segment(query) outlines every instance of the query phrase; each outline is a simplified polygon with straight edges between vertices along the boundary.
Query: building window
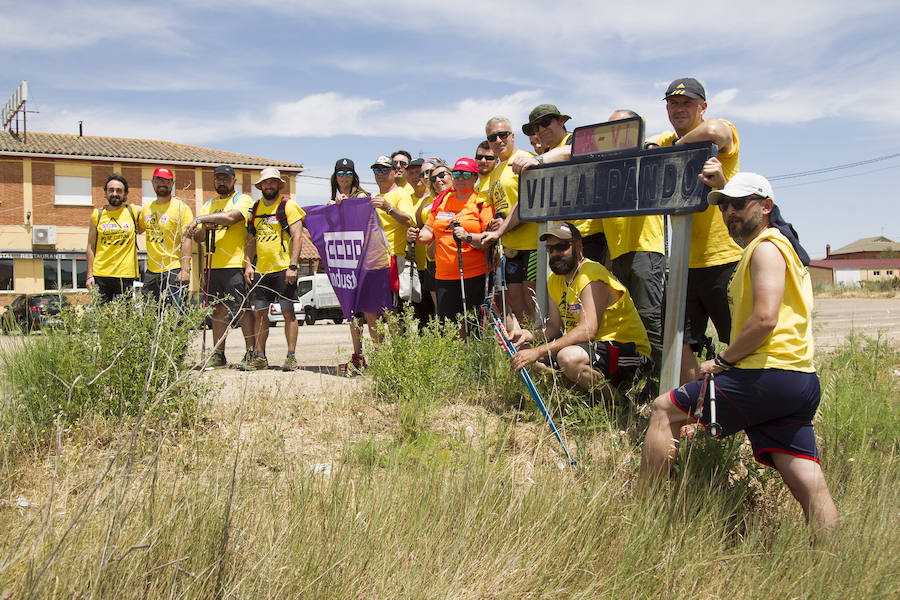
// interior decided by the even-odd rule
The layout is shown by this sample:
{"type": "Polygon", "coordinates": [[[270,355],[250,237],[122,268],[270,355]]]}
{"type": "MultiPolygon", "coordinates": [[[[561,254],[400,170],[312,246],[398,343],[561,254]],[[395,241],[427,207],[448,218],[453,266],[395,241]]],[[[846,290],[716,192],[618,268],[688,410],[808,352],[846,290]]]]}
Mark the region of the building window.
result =
{"type": "Polygon", "coordinates": [[[92,206],[91,179],[88,177],[83,177],[55,175],[55,203],[59,205],[82,206],[92,206]]]}
{"type": "Polygon", "coordinates": [[[142,180],[142,198],[141,203],[145,204],[155,199],[156,195],[152,180],[142,180]]]}
{"type": "Polygon", "coordinates": [[[887,270],[886,273],[887,276],[892,276],[894,274],[893,270],[887,270]]]}
{"type": "Polygon", "coordinates": [[[44,289],[48,291],[69,290],[86,290],[86,272],[87,274],[86,259],[57,258],[55,259],[43,259],[44,273],[44,289]]]}
{"type": "Polygon", "coordinates": [[[14,263],[13,259],[0,259],[0,291],[12,291],[14,288],[14,263]]]}
{"type": "Polygon", "coordinates": [[[873,270],[873,276],[880,276],[880,272],[879,270],[875,270],[874,272],[873,270]]]}

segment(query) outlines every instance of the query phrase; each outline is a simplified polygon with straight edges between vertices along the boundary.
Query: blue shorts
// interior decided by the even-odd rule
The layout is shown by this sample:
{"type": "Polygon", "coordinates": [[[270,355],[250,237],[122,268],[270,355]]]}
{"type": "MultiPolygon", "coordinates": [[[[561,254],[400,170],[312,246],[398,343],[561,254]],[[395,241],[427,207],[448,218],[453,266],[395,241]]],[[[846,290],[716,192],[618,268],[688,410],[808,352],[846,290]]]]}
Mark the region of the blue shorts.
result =
{"type": "MultiPolygon", "coordinates": [[[[820,387],[817,374],[776,369],[738,369],[734,368],[715,376],[717,420],[722,427],[722,438],[744,430],[750,440],[756,460],[763,464],[774,467],[770,453],[779,452],[820,462],[812,422],[820,400],[820,387]]],[[[703,381],[698,380],[672,390],[669,395],[677,407],[693,418],[703,381]]],[[[700,421],[709,424],[709,392],[707,391],[703,403],[700,421]]]]}
{"type": "Polygon", "coordinates": [[[535,282],[537,277],[537,250],[519,250],[516,256],[511,258],[506,258],[505,277],[507,284],[513,284],[523,283],[526,281],[535,282]]]}

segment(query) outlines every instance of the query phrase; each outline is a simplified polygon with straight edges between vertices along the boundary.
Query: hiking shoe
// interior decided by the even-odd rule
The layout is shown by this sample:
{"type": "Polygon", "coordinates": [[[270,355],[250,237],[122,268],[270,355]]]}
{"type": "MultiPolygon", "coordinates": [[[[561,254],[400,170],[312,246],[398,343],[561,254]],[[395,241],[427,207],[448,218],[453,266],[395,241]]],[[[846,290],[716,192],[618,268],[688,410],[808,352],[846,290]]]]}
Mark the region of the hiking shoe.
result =
{"type": "Polygon", "coordinates": [[[258,356],[254,354],[250,354],[249,358],[245,356],[245,360],[234,366],[238,369],[244,371],[251,371],[268,369],[268,363],[267,358],[258,356]]]}
{"type": "Polygon", "coordinates": [[[213,353],[202,367],[208,370],[211,369],[222,369],[227,367],[227,362],[224,354],[217,353],[213,353]]]}
{"type": "Polygon", "coordinates": [[[292,354],[286,357],[284,362],[281,368],[282,371],[293,371],[298,369],[298,365],[295,356],[292,354]]]}

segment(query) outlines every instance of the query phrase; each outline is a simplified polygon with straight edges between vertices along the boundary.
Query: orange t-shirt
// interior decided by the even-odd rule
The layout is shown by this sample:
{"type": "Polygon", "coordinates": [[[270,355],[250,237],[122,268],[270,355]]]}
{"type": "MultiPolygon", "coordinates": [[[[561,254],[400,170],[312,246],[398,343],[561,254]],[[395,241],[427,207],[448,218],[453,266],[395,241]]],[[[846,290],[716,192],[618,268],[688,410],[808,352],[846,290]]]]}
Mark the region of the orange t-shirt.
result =
{"type": "MultiPolygon", "coordinates": [[[[492,207],[484,202],[479,210],[478,195],[474,193],[464,202],[458,199],[455,192],[450,192],[430,215],[426,224],[433,229],[436,242],[436,279],[443,280],[459,279],[459,266],[456,243],[449,228],[451,222],[455,220],[469,233],[482,233],[493,217],[492,207]]],[[[476,249],[464,241],[461,244],[464,279],[486,274],[486,254],[484,250],[476,249]]]]}

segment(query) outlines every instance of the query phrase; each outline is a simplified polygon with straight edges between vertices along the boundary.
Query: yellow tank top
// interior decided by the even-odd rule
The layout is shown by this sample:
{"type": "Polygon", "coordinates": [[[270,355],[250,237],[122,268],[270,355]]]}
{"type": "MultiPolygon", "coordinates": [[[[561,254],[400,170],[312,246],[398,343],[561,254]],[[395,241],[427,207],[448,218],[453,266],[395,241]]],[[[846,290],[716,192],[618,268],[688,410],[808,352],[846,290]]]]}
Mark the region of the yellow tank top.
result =
{"type": "Polygon", "coordinates": [[[815,372],[813,362],[814,346],[812,330],[813,293],[809,271],[800,261],[790,242],[776,228],[768,228],[748,244],[737,266],[729,286],[729,301],[732,306],[732,322],[731,337],[733,341],[753,312],[753,292],[750,271],[750,263],[754,251],[761,242],[768,241],[774,244],[786,261],[786,270],[784,294],[775,329],[762,345],[737,363],[737,368],[752,369],[771,368],[807,372],[815,372]]]}
{"type": "Polygon", "coordinates": [[[92,274],[101,277],[135,278],[139,276],[137,255],[136,234],[137,223],[140,216],[138,208],[124,204],[115,209],[94,210],[91,218],[97,232],[92,274]]]}
{"type": "MultiPolygon", "coordinates": [[[[518,190],[519,176],[515,174],[509,164],[510,160],[519,155],[531,156],[530,153],[517,149],[507,160],[498,164],[491,173],[488,185],[488,193],[495,212],[502,211],[507,217],[511,211],[516,210],[519,198],[518,190]]],[[[510,249],[523,250],[533,250],[537,249],[538,227],[536,222],[523,222],[515,228],[506,232],[502,237],[502,244],[510,249]]]]}
{"type": "Polygon", "coordinates": [[[563,333],[577,326],[581,313],[581,292],[590,282],[599,281],[608,286],[619,295],[618,300],[604,310],[594,341],[614,341],[620,343],[634,343],[638,351],[643,355],[649,357],[651,352],[649,341],[643,324],[628,291],[602,264],[586,259],[568,286],[563,275],[551,274],[548,279],[548,293],[559,309],[563,324],[563,333]]]}
{"type": "MultiPolygon", "coordinates": [[[[731,263],[741,259],[741,249],[729,235],[720,211],[714,206],[709,206],[705,211],[693,214],[690,247],[689,268],[701,268],[731,263]]],[[[727,153],[719,151],[717,157],[722,164],[725,179],[728,180],[739,171],[739,139],[735,126],[728,121],[721,120],[731,128],[733,140],[732,150],[727,153]]],[[[658,137],[659,146],[672,146],[676,136],[675,131],[666,131],[658,137]]]]}

